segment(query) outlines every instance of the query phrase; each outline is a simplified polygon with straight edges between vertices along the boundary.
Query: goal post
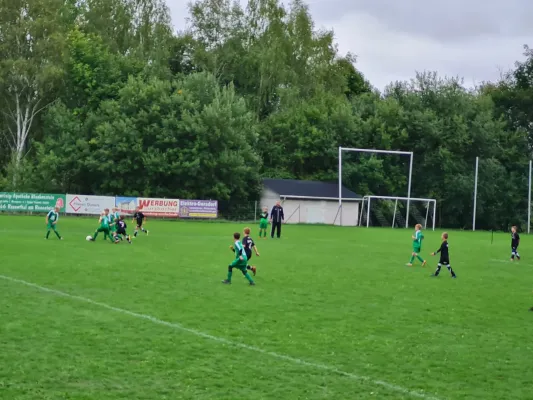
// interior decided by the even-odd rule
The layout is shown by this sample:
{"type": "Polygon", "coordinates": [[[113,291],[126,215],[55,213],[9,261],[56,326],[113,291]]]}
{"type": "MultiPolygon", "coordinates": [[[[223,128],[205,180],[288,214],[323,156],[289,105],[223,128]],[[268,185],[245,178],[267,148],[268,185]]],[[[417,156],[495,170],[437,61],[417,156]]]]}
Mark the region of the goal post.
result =
{"type": "Polygon", "coordinates": [[[409,174],[408,178],[407,201],[407,212],[405,222],[405,227],[408,228],[409,226],[409,214],[411,198],[411,185],[412,181],[413,159],[413,152],[401,151],[387,150],[371,149],[355,148],[351,148],[339,146],[338,151],[339,161],[338,172],[338,176],[339,182],[338,187],[339,195],[338,193],[339,208],[339,212],[340,224],[342,227],[342,158],[343,152],[353,152],[377,154],[393,154],[400,155],[409,156],[409,174]]]}
{"type": "Polygon", "coordinates": [[[407,222],[408,213],[414,212],[414,217],[418,223],[422,223],[424,229],[428,229],[428,221],[431,220],[430,228],[435,231],[436,221],[436,199],[422,198],[413,198],[389,196],[377,196],[371,195],[369,196],[364,196],[362,202],[359,219],[359,226],[367,225],[365,227],[370,227],[372,205],[376,203],[380,200],[388,201],[395,204],[385,207],[389,213],[389,220],[384,216],[384,209],[380,210],[375,206],[377,216],[384,227],[388,224],[393,228],[397,225],[400,226],[401,220],[405,219],[407,222]],[[423,204],[425,209],[425,215],[422,215],[417,208],[412,206],[412,202],[418,202],[423,204]],[[411,207],[405,210],[405,215],[403,216],[401,211],[402,207],[400,202],[410,202],[411,207]],[[362,222],[366,219],[365,223],[362,222]]]}

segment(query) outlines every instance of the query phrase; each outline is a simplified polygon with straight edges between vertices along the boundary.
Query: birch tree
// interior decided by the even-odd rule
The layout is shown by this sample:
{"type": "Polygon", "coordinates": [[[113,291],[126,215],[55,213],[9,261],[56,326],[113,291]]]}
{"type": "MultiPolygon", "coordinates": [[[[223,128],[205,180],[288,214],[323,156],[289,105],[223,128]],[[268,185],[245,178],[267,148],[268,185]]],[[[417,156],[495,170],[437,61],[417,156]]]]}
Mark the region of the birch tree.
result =
{"type": "Polygon", "coordinates": [[[70,0],[24,0],[13,2],[0,0],[0,111],[2,115],[2,130],[16,170],[28,150],[29,139],[36,120],[45,108],[55,100],[55,94],[62,71],[61,67],[63,39],[71,21],[75,18],[75,2],[70,0]]]}

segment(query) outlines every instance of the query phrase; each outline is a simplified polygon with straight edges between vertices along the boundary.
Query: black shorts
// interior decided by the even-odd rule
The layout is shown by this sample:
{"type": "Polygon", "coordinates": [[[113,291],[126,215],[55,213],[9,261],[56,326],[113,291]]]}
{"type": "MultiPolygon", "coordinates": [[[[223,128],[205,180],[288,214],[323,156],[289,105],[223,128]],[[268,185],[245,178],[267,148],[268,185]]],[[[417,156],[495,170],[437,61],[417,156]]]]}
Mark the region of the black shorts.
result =
{"type": "Polygon", "coordinates": [[[248,260],[250,260],[252,257],[252,251],[250,250],[245,249],[245,252],[248,260]]]}
{"type": "Polygon", "coordinates": [[[126,230],[123,228],[118,228],[116,232],[117,234],[127,236],[126,230]]]}
{"type": "Polygon", "coordinates": [[[442,258],[439,260],[439,264],[442,265],[449,265],[450,263],[449,264],[449,259],[442,259],[442,258]]]}
{"type": "Polygon", "coordinates": [[[142,227],[143,223],[143,220],[138,220],[136,221],[137,227],[142,227]]]}

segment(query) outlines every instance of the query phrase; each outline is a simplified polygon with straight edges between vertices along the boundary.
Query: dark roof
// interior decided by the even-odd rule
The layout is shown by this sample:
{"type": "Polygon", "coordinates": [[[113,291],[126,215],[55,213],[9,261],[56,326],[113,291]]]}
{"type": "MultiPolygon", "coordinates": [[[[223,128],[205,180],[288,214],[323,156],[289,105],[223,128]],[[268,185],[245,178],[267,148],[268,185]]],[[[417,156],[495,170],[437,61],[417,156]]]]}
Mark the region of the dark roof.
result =
{"type": "MultiPolygon", "coordinates": [[[[265,178],[263,181],[264,186],[276,193],[282,197],[316,198],[333,199],[338,199],[339,192],[338,189],[338,183],[332,183],[312,181],[306,181],[283,179],[273,179],[265,178]]],[[[342,199],[361,199],[362,197],[342,186],[342,199]]]]}

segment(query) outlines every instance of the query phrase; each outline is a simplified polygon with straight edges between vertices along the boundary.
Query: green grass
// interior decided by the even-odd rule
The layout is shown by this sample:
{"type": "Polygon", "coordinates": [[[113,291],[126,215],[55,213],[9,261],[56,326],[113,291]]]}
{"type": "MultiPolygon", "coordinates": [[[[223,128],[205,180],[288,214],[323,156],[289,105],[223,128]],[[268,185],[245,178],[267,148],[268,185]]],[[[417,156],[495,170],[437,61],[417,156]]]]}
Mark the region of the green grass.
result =
{"type": "MultiPolygon", "coordinates": [[[[452,280],[445,269],[437,280],[429,277],[437,260],[431,257],[427,268],[404,266],[410,255],[411,231],[403,230],[301,226],[285,226],[282,240],[260,240],[255,236],[261,256],[252,260],[258,266],[257,287],[249,287],[243,277],[235,274],[232,287],[220,284],[233,253],[228,250],[233,232],[244,225],[149,221],[150,235],[137,238],[133,245],[85,242],[84,238],[94,230],[95,219],[61,218],[59,227],[66,240],[44,240],[44,218],[1,216],[2,258],[0,273],[0,399],[95,399],[99,400],[136,399],[254,399],[424,399],[526,399],[532,397],[533,373],[532,343],[533,314],[527,310],[533,303],[533,262],[530,255],[533,239],[523,234],[521,247],[523,259],[519,265],[508,262],[510,235],[496,234],[492,245],[490,233],[450,232],[450,255],[459,279],[452,280]],[[81,298],[68,297],[41,289],[48,288],[81,298]],[[17,279],[40,286],[34,287],[5,277],[17,279]]],[[[438,249],[440,232],[425,232],[424,254],[438,249]]]]}

